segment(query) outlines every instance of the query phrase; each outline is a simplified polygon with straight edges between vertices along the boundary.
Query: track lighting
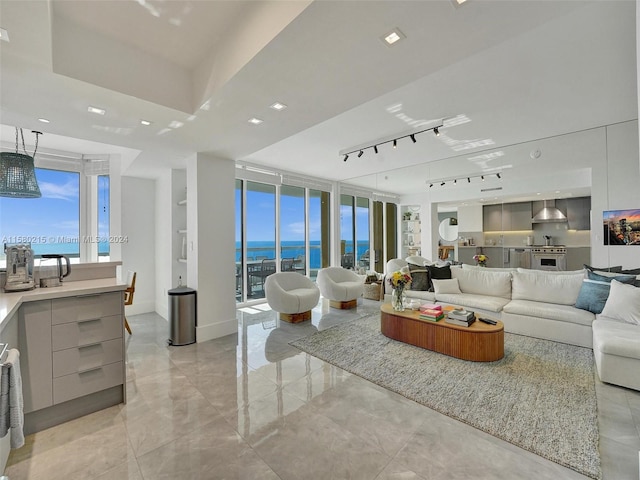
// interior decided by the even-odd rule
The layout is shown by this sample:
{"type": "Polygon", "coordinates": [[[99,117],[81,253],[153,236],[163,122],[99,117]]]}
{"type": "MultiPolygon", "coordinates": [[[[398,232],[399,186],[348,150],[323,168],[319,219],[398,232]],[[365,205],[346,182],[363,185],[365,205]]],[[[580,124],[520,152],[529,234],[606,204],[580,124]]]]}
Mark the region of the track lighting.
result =
{"type": "MultiPolygon", "coordinates": [[[[441,187],[444,186],[448,183],[454,185],[458,185],[458,178],[448,177],[450,178],[445,178],[436,180],[435,182],[428,180],[424,183],[429,184],[429,188],[433,187],[435,183],[439,183],[441,187]]],[[[468,184],[471,184],[471,178],[480,178],[484,183],[485,179],[485,175],[471,175],[466,178],[468,184]]],[[[495,174],[498,179],[502,178],[502,172],[490,173],[491,176],[495,174]]],[[[461,180],[462,183],[464,180],[464,176],[461,180]]]]}
{"type": "Polygon", "coordinates": [[[347,161],[349,155],[357,153],[357,157],[361,157],[364,151],[369,148],[373,149],[377,155],[379,151],[378,146],[391,143],[394,149],[397,149],[398,140],[405,138],[410,138],[413,144],[417,143],[416,135],[432,130],[433,130],[436,136],[440,134],[438,129],[443,126],[442,124],[435,127],[432,127],[417,131],[412,131],[399,135],[394,138],[393,137],[380,140],[375,144],[359,146],[352,149],[344,149],[338,153],[340,155],[344,155],[343,161],[347,161]]]}

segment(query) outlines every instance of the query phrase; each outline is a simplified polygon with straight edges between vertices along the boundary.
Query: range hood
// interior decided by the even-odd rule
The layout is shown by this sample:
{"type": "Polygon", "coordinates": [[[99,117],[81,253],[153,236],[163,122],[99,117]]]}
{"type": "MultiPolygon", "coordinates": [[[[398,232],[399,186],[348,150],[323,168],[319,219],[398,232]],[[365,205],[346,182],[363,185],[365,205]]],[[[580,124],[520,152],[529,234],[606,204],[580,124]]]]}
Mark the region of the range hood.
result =
{"type": "Polygon", "coordinates": [[[566,216],[559,210],[555,206],[555,200],[551,200],[549,201],[545,200],[543,208],[536,214],[532,217],[532,223],[538,223],[567,222],[566,216]]]}

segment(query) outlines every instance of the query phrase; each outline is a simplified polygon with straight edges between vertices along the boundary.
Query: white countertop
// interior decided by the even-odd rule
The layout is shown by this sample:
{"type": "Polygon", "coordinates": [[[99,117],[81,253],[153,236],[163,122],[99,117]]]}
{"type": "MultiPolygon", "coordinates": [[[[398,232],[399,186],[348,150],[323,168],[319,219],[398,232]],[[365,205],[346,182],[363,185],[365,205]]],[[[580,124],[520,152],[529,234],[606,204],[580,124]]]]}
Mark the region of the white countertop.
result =
{"type": "Polygon", "coordinates": [[[121,291],[126,289],[127,285],[115,277],[102,279],[67,282],[58,287],[42,288],[36,288],[32,290],[8,293],[4,291],[0,293],[0,327],[16,312],[22,303],[27,302],[82,295],[86,295],[116,291],[121,291]]]}

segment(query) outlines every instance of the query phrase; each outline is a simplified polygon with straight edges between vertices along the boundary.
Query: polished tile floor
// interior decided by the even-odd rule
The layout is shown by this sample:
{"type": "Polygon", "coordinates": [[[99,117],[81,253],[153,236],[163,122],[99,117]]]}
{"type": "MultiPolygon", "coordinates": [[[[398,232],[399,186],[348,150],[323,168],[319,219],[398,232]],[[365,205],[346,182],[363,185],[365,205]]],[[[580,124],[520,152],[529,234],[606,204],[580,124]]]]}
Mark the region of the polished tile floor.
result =
{"type": "MultiPolygon", "coordinates": [[[[289,341],[378,310],[378,302],[363,299],[356,310],[344,312],[332,309],[322,302],[314,309],[312,321],[294,325],[283,323],[265,305],[238,310],[238,334],[199,344],[167,348],[167,322],[154,313],[128,317],[134,334],[127,338],[127,404],[110,408],[27,437],[26,446],[12,452],[6,474],[11,480],[234,479],[328,480],[335,479],[418,480],[462,479],[582,479],[581,475],[428,409],[289,346],[289,341]]],[[[605,480],[638,479],[638,452],[640,448],[640,393],[597,382],[602,461],[605,480]]]]}

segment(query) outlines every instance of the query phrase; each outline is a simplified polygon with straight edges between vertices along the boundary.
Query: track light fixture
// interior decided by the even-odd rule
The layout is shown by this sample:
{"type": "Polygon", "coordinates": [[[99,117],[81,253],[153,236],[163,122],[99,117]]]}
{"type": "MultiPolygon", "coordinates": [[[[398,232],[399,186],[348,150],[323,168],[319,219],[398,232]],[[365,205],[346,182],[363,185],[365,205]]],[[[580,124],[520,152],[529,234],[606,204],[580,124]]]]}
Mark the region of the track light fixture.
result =
{"type": "MultiPolygon", "coordinates": [[[[438,179],[435,183],[440,183],[440,186],[445,186],[447,182],[451,183],[456,186],[458,179],[454,177],[449,177],[442,179],[438,179]]],[[[485,179],[485,175],[473,175],[466,177],[468,184],[472,183],[471,180],[473,178],[480,178],[484,183],[485,179]]],[[[432,188],[434,186],[434,181],[427,180],[426,183],[429,184],[429,188],[432,188]]],[[[494,173],[498,179],[502,179],[501,172],[494,173]]],[[[461,177],[461,181],[463,181],[465,177],[461,177]]]]}
{"type": "Polygon", "coordinates": [[[429,131],[433,131],[437,137],[439,134],[439,128],[443,126],[441,123],[440,125],[413,132],[400,135],[395,138],[389,138],[370,145],[362,145],[357,147],[352,150],[342,150],[339,154],[344,156],[343,160],[347,161],[349,154],[357,153],[360,158],[365,149],[372,148],[377,155],[379,151],[378,147],[390,142],[395,150],[397,148],[398,140],[405,138],[410,138],[413,144],[417,143],[416,135],[429,131]]]}

